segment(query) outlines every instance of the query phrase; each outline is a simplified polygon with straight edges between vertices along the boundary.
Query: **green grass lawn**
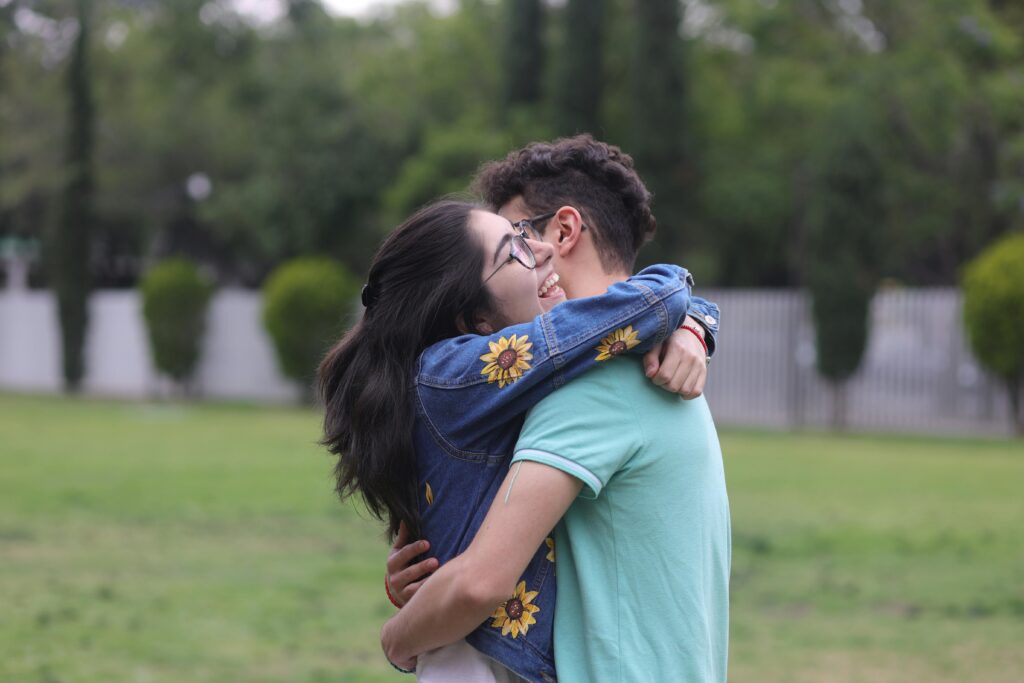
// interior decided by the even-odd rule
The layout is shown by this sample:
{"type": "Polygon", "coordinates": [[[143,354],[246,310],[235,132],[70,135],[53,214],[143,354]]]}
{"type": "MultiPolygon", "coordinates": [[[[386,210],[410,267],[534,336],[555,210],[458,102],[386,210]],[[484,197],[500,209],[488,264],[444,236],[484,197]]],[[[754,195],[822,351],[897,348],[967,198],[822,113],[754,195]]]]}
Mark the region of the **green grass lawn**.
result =
{"type": "MultiPolygon", "coordinates": [[[[379,625],[392,611],[381,588],[385,545],[379,526],[333,498],[330,458],[315,445],[319,419],[311,411],[218,405],[180,406],[0,396],[0,681],[7,683],[211,683],[263,681],[323,682],[412,680],[391,671],[378,652],[379,625]]],[[[734,551],[730,680],[741,682],[1024,681],[1024,445],[1018,442],[726,432],[722,436],[733,515],[734,551]]]]}

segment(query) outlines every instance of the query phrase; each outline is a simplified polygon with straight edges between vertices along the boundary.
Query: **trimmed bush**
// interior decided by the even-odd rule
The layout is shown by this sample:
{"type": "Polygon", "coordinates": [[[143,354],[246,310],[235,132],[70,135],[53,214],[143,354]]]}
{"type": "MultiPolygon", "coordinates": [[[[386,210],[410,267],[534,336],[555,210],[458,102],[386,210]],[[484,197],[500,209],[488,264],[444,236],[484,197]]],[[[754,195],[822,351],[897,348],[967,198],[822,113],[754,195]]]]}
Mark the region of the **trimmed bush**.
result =
{"type": "Polygon", "coordinates": [[[1024,417],[1021,413],[1021,385],[1024,380],[1024,234],[1014,234],[999,241],[984,251],[965,268],[962,284],[964,295],[964,320],[972,351],[981,364],[1005,382],[1009,393],[1015,429],[1018,434],[1024,434],[1024,417]]]}
{"type": "Polygon", "coordinates": [[[183,384],[192,376],[198,361],[203,336],[205,332],[206,313],[213,288],[200,274],[195,265],[183,259],[171,259],[158,264],[145,275],[140,286],[143,302],[143,313],[148,331],[154,363],[159,371],[183,384]]]}
{"type": "Polygon", "coordinates": [[[347,313],[352,309],[358,292],[358,284],[352,275],[339,264],[329,259],[321,258],[301,258],[287,262],[274,271],[264,285],[263,322],[273,340],[281,370],[287,376],[301,383],[307,397],[311,396],[312,380],[321,357],[341,333],[347,313]]]}

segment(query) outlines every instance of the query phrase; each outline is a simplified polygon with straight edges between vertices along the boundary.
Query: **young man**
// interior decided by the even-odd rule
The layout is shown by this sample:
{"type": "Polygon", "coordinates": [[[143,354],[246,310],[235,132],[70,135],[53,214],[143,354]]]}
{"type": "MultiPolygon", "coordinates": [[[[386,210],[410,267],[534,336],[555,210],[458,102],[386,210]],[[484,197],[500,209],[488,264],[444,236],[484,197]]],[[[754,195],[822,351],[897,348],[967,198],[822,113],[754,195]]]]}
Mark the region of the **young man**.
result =
{"type": "MultiPolygon", "coordinates": [[[[555,663],[561,681],[726,681],[728,626],[728,583],[731,554],[729,511],[718,439],[705,400],[681,401],[644,381],[634,360],[620,354],[640,342],[631,328],[613,332],[593,349],[599,366],[547,397],[530,412],[518,441],[512,467],[477,534],[465,552],[441,567],[382,630],[382,644],[391,661],[407,664],[424,651],[458,640],[489,616],[494,626],[515,630],[530,626],[533,612],[529,590],[515,583],[539,543],[547,541],[557,559],[558,604],[555,614],[555,663]]],[[[647,192],[627,157],[615,148],[582,136],[550,143],[536,143],[482,169],[477,183],[485,198],[512,222],[525,222],[539,238],[554,245],[560,282],[569,298],[595,296],[630,275],[637,251],[655,229],[647,192]]],[[[393,583],[402,588],[408,577],[391,569],[393,583]]],[[[709,313],[703,323],[716,328],[718,322],[709,313]]],[[[677,382],[674,370],[664,384],[677,382]]]]}

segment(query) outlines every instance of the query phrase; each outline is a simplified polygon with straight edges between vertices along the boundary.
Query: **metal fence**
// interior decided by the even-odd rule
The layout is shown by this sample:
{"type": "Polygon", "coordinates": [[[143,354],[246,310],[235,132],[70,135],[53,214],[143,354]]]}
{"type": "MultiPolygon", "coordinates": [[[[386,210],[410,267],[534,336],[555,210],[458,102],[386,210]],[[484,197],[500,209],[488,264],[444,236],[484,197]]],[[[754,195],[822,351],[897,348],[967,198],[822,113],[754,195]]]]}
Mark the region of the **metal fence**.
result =
{"type": "MultiPolygon", "coordinates": [[[[897,289],[880,292],[872,302],[869,341],[861,367],[847,385],[845,418],[850,430],[1009,435],[1010,431],[1008,399],[1002,385],[983,371],[969,352],[962,321],[961,293],[953,289],[897,289]]],[[[809,297],[800,290],[709,290],[700,294],[721,306],[722,335],[705,392],[718,424],[787,428],[828,426],[831,421],[834,393],[816,373],[814,334],[809,297]]]]}
{"type": "MultiPolygon", "coordinates": [[[[874,300],[871,311],[871,332],[865,359],[847,390],[846,420],[850,430],[1002,435],[1010,433],[1008,403],[1004,388],[980,369],[965,345],[959,292],[952,289],[883,290],[874,300]]],[[[831,416],[833,392],[815,373],[814,335],[807,295],[800,291],[756,290],[703,290],[700,294],[720,304],[723,323],[718,351],[712,364],[706,394],[718,424],[779,429],[828,426],[831,416]]],[[[206,396],[274,401],[294,401],[298,391],[278,372],[271,345],[260,323],[260,296],[256,291],[222,290],[213,299],[196,382],[206,396]]],[[[90,305],[92,316],[86,347],[87,373],[83,389],[87,394],[147,397],[167,390],[151,364],[138,294],[126,291],[94,293],[90,305]]],[[[48,292],[14,291],[0,294],[0,389],[54,392],[60,389],[60,350],[55,303],[48,292]]]]}

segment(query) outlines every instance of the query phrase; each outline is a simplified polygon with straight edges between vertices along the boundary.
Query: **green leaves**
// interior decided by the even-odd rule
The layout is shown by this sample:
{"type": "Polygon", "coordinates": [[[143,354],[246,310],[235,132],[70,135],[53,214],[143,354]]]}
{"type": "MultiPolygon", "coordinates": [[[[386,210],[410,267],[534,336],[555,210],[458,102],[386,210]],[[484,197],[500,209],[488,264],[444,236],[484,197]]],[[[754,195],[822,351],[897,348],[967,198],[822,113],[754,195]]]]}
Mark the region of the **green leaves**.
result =
{"type": "Polygon", "coordinates": [[[154,364],[160,371],[182,384],[192,376],[199,358],[205,329],[206,313],[213,289],[191,262],[183,259],[169,259],[152,268],[143,279],[140,287],[143,305],[143,315],[147,327],[154,364]]]}
{"type": "Polygon", "coordinates": [[[963,279],[964,301],[964,317],[973,353],[991,372],[1007,380],[1019,380],[1024,374],[1024,234],[1016,233],[1004,238],[986,250],[966,267],[963,279]]]}
{"type": "Polygon", "coordinates": [[[266,328],[274,342],[280,366],[285,375],[300,382],[305,391],[309,392],[318,363],[330,345],[343,331],[345,312],[353,309],[358,288],[356,281],[345,269],[335,262],[325,258],[303,258],[287,262],[274,271],[265,284],[263,318],[266,328]]]}

